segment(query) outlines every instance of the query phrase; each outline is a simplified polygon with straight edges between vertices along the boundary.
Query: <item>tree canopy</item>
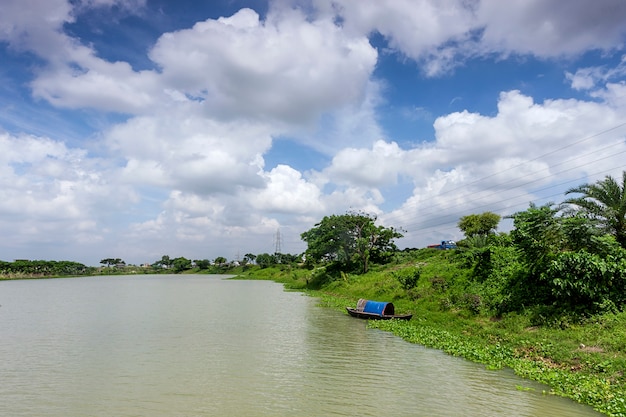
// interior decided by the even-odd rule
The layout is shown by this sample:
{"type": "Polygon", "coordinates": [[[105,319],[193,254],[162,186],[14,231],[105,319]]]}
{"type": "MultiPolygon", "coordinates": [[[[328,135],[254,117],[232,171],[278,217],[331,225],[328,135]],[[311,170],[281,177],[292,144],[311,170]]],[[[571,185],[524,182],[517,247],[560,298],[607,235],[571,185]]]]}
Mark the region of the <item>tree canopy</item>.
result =
{"type": "Polygon", "coordinates": [[[109,267],[117,265],[125,265],[125,263],[122,259],[118,258],[105,258],[100,261],[100,263],[109,267]]]}
{"type": "Polygon", "coordinates": [[[612,234],[622,247],[626,248],[626,170],[622,174],[622,179],[621,184],[614,178],[610,176],[606,176],[604,180],[599,181],[594,184],[584,184],[566,191],[566,195],[575,193],[582,194],[581,196],[572,198],[565,200],[565,203],[571,204],[578,207],[579,210],[590,219],[594,221],[608,233],[612,234]]]}
{"type": "Polygon", "coordinates": [[[342,215],[333,215],[325,217],[311,229],[301,234],[301,238],[308,244],[305,254],[308,261],[318,262],[325,261],[338,265],[342,271],[358,270],[363,273],[368,271],[370,262],[380,262],[385,260],[397,249],[393,240],[403,236],[399,231],[392,227],[377,226],[375,222],[377,218],[370,214],[352,212],[342,215]]]}
{"type": "Polygon", "coordinates": [[[458,224],[459,229],[464,232],[465,236],[468,238],[475,236],[486,236],[495,233],[496,230],[501,218],[499,215],[491,212],[485,212],[481,214],[472,214],[461,217],[461,218],[458,224]]]}

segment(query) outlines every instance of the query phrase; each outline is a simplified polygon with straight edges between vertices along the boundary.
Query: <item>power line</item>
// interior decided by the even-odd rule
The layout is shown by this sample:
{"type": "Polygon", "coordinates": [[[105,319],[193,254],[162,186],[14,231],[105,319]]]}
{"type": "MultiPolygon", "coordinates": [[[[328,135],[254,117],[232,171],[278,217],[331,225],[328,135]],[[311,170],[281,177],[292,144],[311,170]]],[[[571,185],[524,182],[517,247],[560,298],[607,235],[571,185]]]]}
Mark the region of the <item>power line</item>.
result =
{"type": "MultiPolygon", "coordinates": [[[[626,150],[591,161],[588,161],[583,164],[568,168],[554,173],[547,176],[540,177],[523,183],[515,187],[509,189],[509,191],[515,190],[534,183],[554,177],[559,174],[561,174],[604,160],[614,157],[621,154],[626,153],[626,150]]],[[[489,197],[501,194],[498,190],[492,193],[480,195],[479,197],[463,201],[463,203],[458,203],[447,207],[447,209],[458,207],[474,202],[479,202],[489,197]]],[[[577,178],[531,191],[534,193],[548,189],[558,187],[569,183],[582,181],[582,179],[577,178]]],[[[622,165],[591,174],[593,176],[609,172],[621,167],[622,165]]],[[[505,182],[501,184],[497,184],[486,188],[480,191],[488,190],[498,186],[506,184],[516,180],[514,179],[505,182]]],[[[428,214],[432,214],[432,211],[421,211],[420,215],[428,214]]],[[[535,173],[531,173],[519,178],[522,178],[533,175],[535,173]]],[[[505,202],[511,198],[508,198],[500,201],[505,202]]],[[[562,165],[566,162],[555,165],[555,166],[562,165]]],[[[484,206],[483,205],[472,208],[476,208],[484,206]]],[[[523,195],[529,194],[526,191],[523,195]]],[[[487,204],[494,204],[493,201],[487,204]]],[[[571,160],[578,159],[579,158],[574,158],[571,160]]]]}
{"type": "MultiPolygon", "coordinates": [[[[488,179],[509,171],[513,169],[517,169],[523,166],[540,159],[589,140],[615,130],[626,125],[626,122],[621,124],[593,135],[588,136],[574,142],[558,148],[529,160],[515,165],[508,168],[483,177],[461,186],[441,192],[430,198],[432,199],[444,196],[453,192],[463,190],[464,192],[463,197],[470,195],[466,190],[473,185],[481,183],[488,179]]],[[[550,177],[606,159],[607,159],[626,152],[625,150],[620,152],[578,165],[522,184],[510,189],[512,190],[550,177]]],[[[617,141],[607,146],[575,157],[552,166],[551,168],[569,163],[575,160],[600,152],[605,151],[610,148],[618,145],[622,145],[624,141],[617,141]]],[[[494,184],[482,190],[487,190],[502,186],[515,181],[519,181],[519,179],[535,175],[536,171],[527,174],[521,177],[517,177],[501,183],[494,184]]],[[[409,214],[392,214],[385,217],[388,219],[396,219],[400,220],[409,214]]],[[[419,215],[432,214],[428,212],[424,213],[424,209],[436,209],[433,203],[420,211],[419,215]]],[[[498,193],[487,194],[471,201],[477,201],[498,193]]],[[[462,203],[458,203],[452,207],[467,203],[467,200],[462,203]]],[[[410,204],[403,208],[410,210],[410,204]]],[[[415,202],[415,208],[417,209],[419,203],[415,202]]]]}

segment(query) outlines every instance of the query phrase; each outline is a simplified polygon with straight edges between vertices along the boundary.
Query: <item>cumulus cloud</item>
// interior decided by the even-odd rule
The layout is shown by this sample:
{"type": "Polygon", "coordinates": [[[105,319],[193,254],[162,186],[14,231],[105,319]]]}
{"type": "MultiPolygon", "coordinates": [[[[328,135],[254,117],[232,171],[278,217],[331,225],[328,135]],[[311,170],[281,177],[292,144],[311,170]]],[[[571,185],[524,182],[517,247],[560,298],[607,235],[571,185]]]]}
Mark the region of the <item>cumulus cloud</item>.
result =
{"type": "Polygon", "coordinates": [[[376,63],[377,55],[365,36],[349,37],[328,19],[311,21],[300,11],[294,10],[269,15],[263,22],[254,10],[242,9],[231,17],[207,20],[195,24],[193,28],[163,35],[149,54],[160,67],[165,82],[173,88],[205,103],[208,112],[227,118],[248,118],[293,123],[312,122],[324,112],[364,100],[363,92],[376,63]]]}
{"type": "Polygon", "coordinates": [[[75,6],[78,9],[86,8],[88,9],[96,7],[116,7],[130,11],[135,11],[139,10],[146,5],[146,0],[79,0],[75,6]]]}
{"type": "Polygon", "coordinates": [[[475,6],[470,2],[458,0],[446,0],[442,1],[428,0],[401,0],[388,3],[384,3],[374,0],[369,0],[354,2],[343,0],[332,0],[330,8],[325,7],[324,2],[318,2],[321,10],[327,11],[331,10],[343,18],[342,23],[348,32],[359,33],[368,33],[375,30],[388,38],[391,47],[401,51],[409,57],[417,58],[443,44],[452,40],[460,41],[467,37],[473,25],[473,10],[475,6]]]}
{"type": "Polygon", "coordinates": [[[313,184],[303,179],[301,173],[286,165],[279,165],[264,175],[268,185],[259,193],[252,196],[252,205],[257,209],[267,212],[305,213],[324,212],[324,207],[320,207],[320,203],[321,191],[313,184]]]}
{"type": "Polygon", "coordinates": [[[141,0],[90,0],[71,4],[66,0],[30,0],[24,1],[8,0],[3,3],[3,12],[0,16],[0,40],[4,40],[13,50],[34,52],[42,61],[30,69],[37,75],[30,85],[34,96],[48,101],[55,106],[71,108],[81,108],[88,107],[107,111],[125,113],[136,113],[153,105],[161,98],[155,84],[155,73],[148,71],[134,72],[127,62],[108,62],[100,58],[91,45],[82,45],[78,39],[68,36],[63,29],[64,25],[75,22],[81,11],[95,7],[116,7],[133,11],[141,7],[145,2],[141,0]]]}
{"type": "MultiPolygon", "coordinates": [[[[63,24],[73,21],[82,8],[101,6],[125,6],[132,10],[142,5],[140,1],[94,1],[78,3],[73,10],[66,1],[58,0],[44,3],[42,14],[23,13],[23,4],[9,1],[8,11],[0,21],[0,38],[21,49],[33,51],[44,60],[31,84],[34,96],[48,101],[56,106],[71,108],[90,108],[133,115],[149,113],[156,107],[175,101],[190,100],[202,103],[208,116],[216,118],[271,121],[288,125],[315,122],[322,114],[363,103],[366,99],[365,93],[377,60],[377,52],[364,35],[350,36],[330,19],[311,20],[302,11],[276,9],[262,21],[254,10],[243,9],[231,16],[197,22],[192,28],[163,34],[148,53],[158,70],[135,71],[127,62],[109,62],[99,57],[93,46],[84,44],[62,32],[63,24]]],[[[31,0],[35,9],[40,4],[31,0]]]]}
{"type": "MultiPolygon", "coordinates": [[[[410,149],[401,149],[393,142],[378,141],[372,148],[346,149],[338,153],[321,177],[324,183],[365,185],[369,191],[383,189],[396,181],[413,183],[413,193],[400,208],[381,216],[381,221],[410,229],[405,242],[409,247],[413,241],[425,244],[424,235],[436,241],[444,237],[457,238],[456,222],[462,215],[489,210],[506,214],[525,209],[530,201],[558,201],[566,189],[575,186],[581,177],[593,180],[622,171],[626,144],[623,139],[626,129],[623,124],[624,107],[613,107],[615,103],[574,100],[549,100],[539,103],[517,90],[502,93],[498,102],[498,113],[492,116],[464,111],[441,116],[435,122],[436,140],[410,149]],[[439,238],[438,233],[447,233],[439,238]]],[[[384,202],[382,197],[377,206],[384,202]]]]}
{"type": "Polygon", "coordinates": [[[355,2],[348,0],[316,0],[320,13],[337,15],[346,29],[352,33],[365,33],[378,32],[387,39],[392,49],[422,64],[423,71],[430,76],[444,73],[461,64],[467,58],[493,55],[528,54],[543,58],[577,55],[589,50],[600,50],[609,51],[623,48],[626,35],[623,19],[626,14],[626,3],[620,0],[609,0],[592,4],[585,0],[576,0],[565,3],[559,0],[537,1],[516,0],[504,2],[497,0],[423,0],[415,1],[403,0],[386,3],[374,0],[366,0],[355,2]]]}
{"type": "Polygon", "coordinates": [[[58,32],[64,23],[73,21],[71,4],[65,0],[52,0],[48,1],[34,0],[5,0],[2,5],[3,11],[0,15],[0,39],[6,42],[14,48],[32,50],[45,56],[49,52],[48,48],[64,36],[58,32]],[[37,9],[37,13],[32,12],[37,9]]]}
{"type": "Polygon", "coordinates": [[[602,99],[605,102],[609,104],[618,108],[626,108],[626,81],[621,81],[617,83],[607,83],[604,87],[593,92],[592,96],[602,99]]]}
{"type": "Polygon", "coordinates": [[[259,174],[264,164],[262,156],[271,146],[270,130],[264,125],[241,123],[221,123],[202,117],[199,113],[198,105],[191,104],[169,112],[153,116],[137,117],[115,126],[107,133],[106,139],[111,149],[120,155],[126,162],[121,174],[129,183],[140,184],[145,181],[155,186],[191,191],[202,194],[214,192],[230,193],[241,187],[263,187],[264,183],[259,174]]]}
{"type": "Polygon", "coordinates": [[[68,148],[62,143],[45,138],[26,135],[14,136],[7,134],[0,134],[0,200],[1,226],[6,236],[14,236],[10,243],[20,245],[31,239],[35,241],[52,239],[70,242],[84,242],[99,240],[107,222],[101,222],[103,213],[109,210],[119,210],[137,201],[137,195],[128,187],[111,183],[106,174],[108,167],[97,159],[89,158],[85,150],[68,148]]]}
{"type": "Polygon", "coordinates": [[[539,1],[531,1],[519,0],[503,2],[496,0],[482,0],[476,11],[478,23],[484,27],[484,33],[481,40],[484,46],[492,50],[508,53],[531,54],[542,57],[551,57],[563,55],[576,55],[588,50],[610,50],[623,47],[626,34],[623,22],[626,15],[626,3],[620,0],[608,0],[596,3],[580,0],[569,1],[565,3],[559,0],[539,1]]]}
{"type": "Polygon", "coordinates": [[[624,55],[618,65],[613,67],[586,67],[578,69],[575,73],[566,72],[566,79],[570,81],[572,89],[588,92],[591,97],[598,98],[609,104],[615,108],[623,108],[626,103],[624,96],[624,88],[625,82],[623,79],[626,75],[626,55],[624,55]]]}
{"type": "Polygon", "coordinates": [[[399,173],[399,167],[403,167],[404,157],[404,153],[395,142],[389,143],[382,140],[373,143],[372,149],[365,149],[347,148],[338,152],[333,159],[331,165],[325,172],[325,176],[332,178],[333,183],[342,184],[355,184],[367,187],[374,188],[396,184],[399,173]]]}
{"type": "Polygon", "coordinates": [[[111,112],[131,114],[138,114],[149,112],[151,108],[158,106],[161,101],[167,98],[158,83],[156,73],[149,71],[134,72],[129,64],[120,62],[109,63],[91,56],[90,58],[82,60],[79,69],[73,68],[71,64],[54,66],[42,71],[32,83],[33,95],[46,100],[55,106],[78,109],[87,107],[111,112]]]}
{"type": "Polygon", "coordinates": [[[7,42],[14,50],[24,50],[36,53],[40,57],[55,63],[62,63],[69,59],[80,65],[80,61],[84,56],[86,48],[80,46],[79,41],[68,36],[63,32],[63,25],[75,22],[77,17],[82,11],[99,7],[113,8],[113,7],[133,13],[141,9],[145,4],[145,0],[80,0],[71,2],[67,0],[2,0],[2,14],[0,14],[0,40],[7,42]]]}

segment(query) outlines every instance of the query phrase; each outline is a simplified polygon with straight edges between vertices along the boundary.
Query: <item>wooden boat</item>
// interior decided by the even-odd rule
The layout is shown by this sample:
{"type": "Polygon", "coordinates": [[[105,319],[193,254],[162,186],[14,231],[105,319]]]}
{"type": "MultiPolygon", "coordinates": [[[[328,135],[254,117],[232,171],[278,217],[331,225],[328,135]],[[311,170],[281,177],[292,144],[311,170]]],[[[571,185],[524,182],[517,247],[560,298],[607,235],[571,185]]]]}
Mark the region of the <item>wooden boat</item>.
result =
{"type": "Polygon", "coordinates": [[[350,316],[363,319],[380,320],[398,319],[403,320],[410,320],[413,314],[395,315],[395,308],[393,304],[388,302],[381,302],[362,299],[359,299],[357,303],[357,308],[345,307],[350,316]]]}
{"type": "Polygon", "coordinates": [[[364,319],[381,320],[397,319],[404,320],[409,320],[412,318],[412,314],[396,315],[384,315],[373,313],[361,312],[357,311],[357,309],[349,307],[346,307],[347,312],[353,317],[364,319]]]}

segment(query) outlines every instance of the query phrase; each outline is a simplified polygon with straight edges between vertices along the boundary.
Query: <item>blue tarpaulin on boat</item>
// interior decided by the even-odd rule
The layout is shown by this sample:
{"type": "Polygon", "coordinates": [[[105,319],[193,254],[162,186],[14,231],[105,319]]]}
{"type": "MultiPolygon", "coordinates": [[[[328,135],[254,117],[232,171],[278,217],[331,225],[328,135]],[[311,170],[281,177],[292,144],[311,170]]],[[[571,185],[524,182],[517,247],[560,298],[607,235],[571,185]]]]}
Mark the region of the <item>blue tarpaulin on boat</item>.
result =
{"type": "Polygon", "coordinates": [[[395,312],[394,306],[392,303],[366,300],[363,307],[363,312],[381,315],[393,315],[395,312]]]}

